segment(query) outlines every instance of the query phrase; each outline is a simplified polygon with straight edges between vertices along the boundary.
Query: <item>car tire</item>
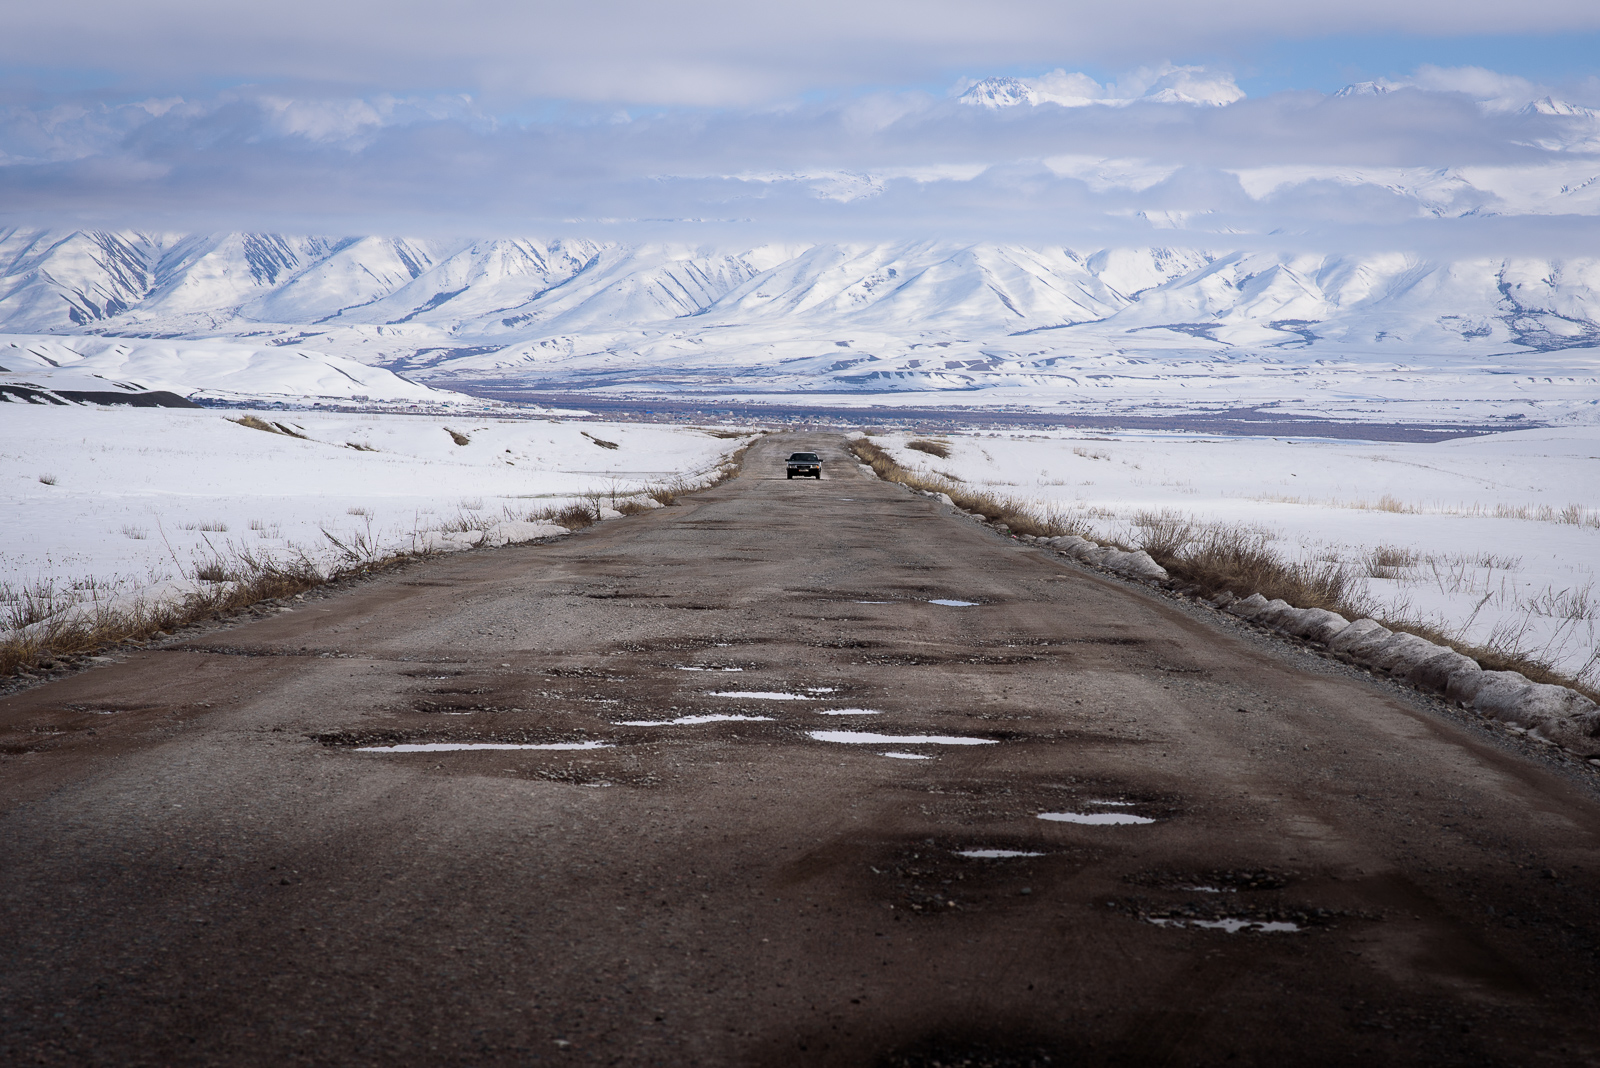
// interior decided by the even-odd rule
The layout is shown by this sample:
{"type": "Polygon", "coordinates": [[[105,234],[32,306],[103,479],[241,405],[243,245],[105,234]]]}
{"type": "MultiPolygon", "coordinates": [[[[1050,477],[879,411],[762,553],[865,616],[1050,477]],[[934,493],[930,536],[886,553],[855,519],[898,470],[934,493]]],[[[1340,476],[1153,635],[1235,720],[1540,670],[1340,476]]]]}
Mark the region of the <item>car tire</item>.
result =
{"type": "Polygon", "coordinates": [[[793,479],[793,472],[786,472],[786,479],[793,479]]]}

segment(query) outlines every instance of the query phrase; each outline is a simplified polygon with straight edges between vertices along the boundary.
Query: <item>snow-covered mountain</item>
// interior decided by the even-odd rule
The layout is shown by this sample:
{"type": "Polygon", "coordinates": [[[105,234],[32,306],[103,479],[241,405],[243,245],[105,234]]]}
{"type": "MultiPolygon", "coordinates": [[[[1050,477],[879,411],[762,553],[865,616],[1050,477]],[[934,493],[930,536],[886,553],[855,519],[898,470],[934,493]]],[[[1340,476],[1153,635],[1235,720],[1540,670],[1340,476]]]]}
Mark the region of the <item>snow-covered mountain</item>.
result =
{"type": "Polygon", "coordinates": [[[1299,397],[1319,411],[1405,403],[1485,417],[1537,401],[1542,418],[1595,418],[1600,390],[1600,259],[1481,258],[1439,262],[1401,254],[1329,255],[1150,247],[1091,250],[987,244],[821,244],[732,249],[569,240],[419,240],[242,234],[195,235],[14,230],[0,235],[0,332],[21,335],[0,368],[34,374],[71,351],[127,378],[129,366],[161,367],[161,387],[182,391],[186,362],[197,374],[190,389],[232,389],[214,382],[225,366],[244,392],[265,389],[272,375],[302,371],[302,393],[336,386],[341,396],[400,394],[430,385],[739,393],[936,393],[1026,404],[1261,404],[1299,397]]]}

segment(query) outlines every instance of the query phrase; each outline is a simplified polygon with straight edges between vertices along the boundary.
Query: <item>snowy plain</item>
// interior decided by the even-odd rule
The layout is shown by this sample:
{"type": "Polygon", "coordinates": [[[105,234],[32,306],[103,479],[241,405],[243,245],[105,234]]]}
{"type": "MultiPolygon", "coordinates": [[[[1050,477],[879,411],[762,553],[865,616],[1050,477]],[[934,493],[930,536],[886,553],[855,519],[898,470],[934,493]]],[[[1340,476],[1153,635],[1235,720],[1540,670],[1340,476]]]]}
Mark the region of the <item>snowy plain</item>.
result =
{"type": "Polygon", "coordinates": [[[647,485],[709,477],[740,442],[693,428],[565,421],[553,413],[547,418],[512,418],[484,411],[437,415],[40,406],[12,402],[0,409],[0,624],[26,591],[44,583],[61,596],[80,600],[169,597],[194,590],[197,568],[244,553],[281,559],[303,552],[320,561],[334,562],[344,554],[337,544],[375,554],[424,549],[447,551],[566,534],[566,528],[529,516],[582,498],[598,504],[603,516],[628,497],[653,507],[637,493],[647,485]],[[250,414],[304,438],[246,427],[234,421],[250,414]]]}
{"type": "Polygon", "coordinates": [[[1600,427],[1578,426],[1519,431],[1425,443],[1162,434],[996,433],[949,436],[951,455],[942,459],[905,447],[912,434],[874,436],[905,468],[952,477],[1081,521],[1101,540],[1138,544],[1141,517],[1174,514],[1205,524],[1241,525],[1267,534],[1275,551],[1297,561],[1341,562],[1360,577],[1369,614],[1388,621],[1424,623],[1464,642],[1519,651],[1593,685],[1600,684],[1600,427]]]}

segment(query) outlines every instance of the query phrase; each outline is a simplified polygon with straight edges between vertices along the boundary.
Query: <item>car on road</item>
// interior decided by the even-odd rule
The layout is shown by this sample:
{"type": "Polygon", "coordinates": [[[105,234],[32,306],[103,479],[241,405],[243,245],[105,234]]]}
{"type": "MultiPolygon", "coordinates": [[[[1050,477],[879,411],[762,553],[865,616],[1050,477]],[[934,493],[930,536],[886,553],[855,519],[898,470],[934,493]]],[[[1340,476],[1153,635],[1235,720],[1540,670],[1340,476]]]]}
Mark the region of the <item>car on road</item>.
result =
{"type": "Polygon", "coordinates": [[[820,456],[813,452],[797,452],[791,454],[786,463],[786,477],[790,479],[797,477],[812,477],[821,480],[822,462],[820,456]]]}

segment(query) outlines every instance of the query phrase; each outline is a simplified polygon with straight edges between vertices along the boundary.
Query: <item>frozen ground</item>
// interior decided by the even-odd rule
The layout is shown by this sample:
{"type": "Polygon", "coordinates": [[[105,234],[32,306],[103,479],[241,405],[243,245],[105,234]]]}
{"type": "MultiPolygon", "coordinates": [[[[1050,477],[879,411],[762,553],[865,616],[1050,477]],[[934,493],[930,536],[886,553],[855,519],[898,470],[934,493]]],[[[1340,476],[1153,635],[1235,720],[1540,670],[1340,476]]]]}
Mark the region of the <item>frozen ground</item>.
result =
{"type": "Polygon", "coordinates": [[[248,553],[281,557],[303,552],[330,562],[343,554],[333,540],[361,554],[427,548],[445,550],[566,533],[566,529],[529,516],[587,495],[606,509],[647,484],[706,475],[740,442],[690,428],[496,418],[481,412],[456,416],[258,412],[256,417],[281,424],[305,439],[241,426],[241,411],[36,406],[10,403],[0,424],[0,624],[42,583],[59,595],[81,599],[171,595],[193,589],[196,570],[208,561],[248,553]]]}
{"type": "Polygon", "coordinates": [[[951,455],[943,460],[905,447],[908,434],[876,437],[905,467],[948,475],[1081,518],[1105,538],[1138,542],[1140,518],[1171,512],[1205,523],[1243,524],[1269,533],[1280,553],[1299,560],[1341,561],[1363,577],[1370,610],[1381,618],[1424,622],[1471,643],[1520,650],[1596,685],[1600,677],[1600,427],[1529,430],[1425,444],[1302,439],[1218,438],[1172,435],[994,434],[950,437],[951,455]]]}

